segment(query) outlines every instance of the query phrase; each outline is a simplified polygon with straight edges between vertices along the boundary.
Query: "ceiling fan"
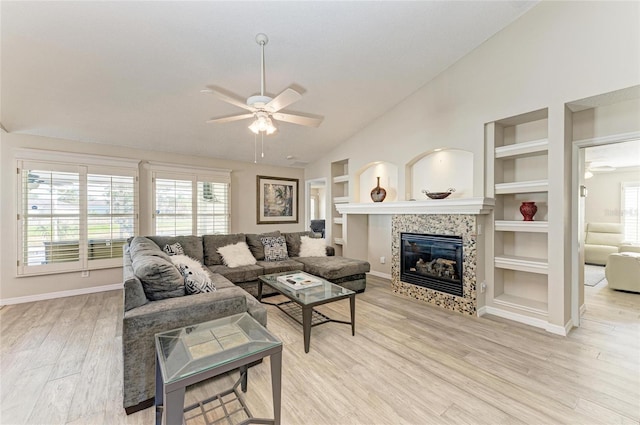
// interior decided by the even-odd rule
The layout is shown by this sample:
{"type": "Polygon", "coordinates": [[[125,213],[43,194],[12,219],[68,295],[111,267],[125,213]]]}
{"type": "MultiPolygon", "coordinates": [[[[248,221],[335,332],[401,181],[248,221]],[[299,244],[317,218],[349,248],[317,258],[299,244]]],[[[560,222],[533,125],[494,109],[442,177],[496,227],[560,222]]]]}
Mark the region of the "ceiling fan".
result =
{"type": "Polygon", "coordinates": [[[201,92],[212,94],[226,102],[250,112],[209,119],[206,123],[223,123],[246,119],[254,118],[254,122],[248,127],[254,134],[272,134],[277,130],[271,119],[305,126],[318,127],[321,123],[324,117],[306,114],[278,112],[302,98],[302,94],[292,88],[287,88],[274,98],[265,95],[265,76],[264,47],[268,42],[268,37],[262,33],[258,33],[255,39],[261,48],[261,89],[260,94],[251,96],[245,101],[238,96],[215,86],[209,86],[201,92]]]}

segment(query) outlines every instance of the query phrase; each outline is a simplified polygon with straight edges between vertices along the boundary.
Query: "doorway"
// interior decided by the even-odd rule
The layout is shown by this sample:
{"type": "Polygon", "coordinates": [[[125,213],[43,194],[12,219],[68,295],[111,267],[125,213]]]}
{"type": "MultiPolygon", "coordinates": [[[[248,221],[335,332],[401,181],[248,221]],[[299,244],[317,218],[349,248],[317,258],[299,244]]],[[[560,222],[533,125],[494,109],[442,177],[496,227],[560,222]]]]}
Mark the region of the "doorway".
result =
{"type": "Polygon", "coordinates": [[[330,230],[321,224],[326,223],[327,211],[327,178],[319,178],[317,179],[306,180],[305,185],[305,204],[306,208],[305,221],[305,230],[312,230],[317,233],[320,233],[326,237],[330,230]]]}

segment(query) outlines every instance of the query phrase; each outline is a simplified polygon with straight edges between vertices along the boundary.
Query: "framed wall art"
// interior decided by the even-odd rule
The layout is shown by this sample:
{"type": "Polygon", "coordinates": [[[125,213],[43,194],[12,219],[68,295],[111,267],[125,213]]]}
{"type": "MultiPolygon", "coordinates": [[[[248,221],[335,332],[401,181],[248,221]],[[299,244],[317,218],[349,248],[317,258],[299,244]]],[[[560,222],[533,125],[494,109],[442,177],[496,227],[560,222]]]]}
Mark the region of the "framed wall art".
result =
{"type": "Polygon", "coordinates": [[[257,176],[257,224],[298,223],[298,179],[263,176],[257,176]]]}

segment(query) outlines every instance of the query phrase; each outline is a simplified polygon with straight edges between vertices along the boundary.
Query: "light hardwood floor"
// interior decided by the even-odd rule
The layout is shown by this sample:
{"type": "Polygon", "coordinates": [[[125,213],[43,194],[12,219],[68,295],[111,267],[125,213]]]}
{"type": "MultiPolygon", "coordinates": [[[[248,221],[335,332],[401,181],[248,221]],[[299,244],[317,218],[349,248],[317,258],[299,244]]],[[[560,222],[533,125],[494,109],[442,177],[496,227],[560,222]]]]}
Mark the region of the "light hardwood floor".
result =
{"type": "MultiPolygon", "coordinates": [[[[639,424],[640,416],[640,295],[612,291],[603,284],[586,289],[587,308],[581,328],[573,330],[567,338],[494,317],[479,318],[463,316],[392,294],[385,279],[370,277],[366,292],[357,296],[356,337],[351,336],[349,326],[331,323],[313,328],[310,353],[304,354],[301,327],[274,307],[269,307],[269,329],[283,340],[283,424],[557,424],[639,424]]],[[[121,320],[122,291],[110,292],[3,307],[0,311],[1,362],[0,366],[1,424],[153,424],[153,408],[126,417],[122,405],[121,320]]],[[[247,403],[256,416],[270,416],[271,404],[269,365],[268,360],[250,370],[247,403]]],[[[188,404],[220,391],[236,379],[233,375],[190,388],[186,398],[188,404]]],[[[331,316],[348,320],[348,300],[321,307],[331,316]]]]}

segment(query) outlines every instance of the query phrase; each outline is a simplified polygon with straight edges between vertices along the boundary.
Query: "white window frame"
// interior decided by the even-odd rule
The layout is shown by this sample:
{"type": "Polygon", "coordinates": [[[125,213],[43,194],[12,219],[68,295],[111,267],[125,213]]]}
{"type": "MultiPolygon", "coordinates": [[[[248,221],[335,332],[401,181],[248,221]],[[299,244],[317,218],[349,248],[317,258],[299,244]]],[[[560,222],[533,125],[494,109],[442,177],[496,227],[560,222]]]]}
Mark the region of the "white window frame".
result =
{"type": "Polygon", "coordinates": [[[232,170],[228,169],[210,168],[191,166],[177,166],[173,164],[154,162],[150,162],[146,164],[151,174],[151,206],[152,204],[151,213],[152,232],[156,235],[156,179],[169,179],[176,180],[191,181],[192,185],[192,207],[193,217],[191,235],[197,235],[198,225],[197,202],[197,186],[198,182],[222,183],[228,185],[227,227],[230,232],[231,226],[231,174],[232,170]]]}
{"type": "Polygon", "coordinates": [[[115,258],[90,260],[88,251],[87,174],[95,174],[119,175],[134,177],[134,226],[133,233],[138,235],[139,223],[139,184],[138,167],[139,161],[130,159],[93,155],[69,153],[32,149],[23,149],[16,152],[16,192],[15,215],[17,219],[17,228],[16,273],[17,277],[83,271],[122,267],[122,258],[115,258]],[[23,258],[24,248],[24,207],[22,173],[22,169],[38,167],[52,170],[78,172],[80,179],[80,214],[79,261],[37,265],[26,265],[23,258]]]}
{"type": "MultiPolygon", "coordinates": [[[[633,181],[631,182],[622,182],[621,185],[620,200],[621,204],[620,211],[622,212],[621,217],[621,221],[623,225],[624,231],[625,242],[636,243],[640,242],[640,240],[627,240],[627,222],[629,216],[635,217],[636,225],[639,232],[640,230],[640,212],[637,207],[632,212],[625,202],[625,190],[628,188],[634,188],[638,191],[640,197],[640,181],[633,181]]],[[[640,239],[640,234],[637,238],[640,239]]]]}

